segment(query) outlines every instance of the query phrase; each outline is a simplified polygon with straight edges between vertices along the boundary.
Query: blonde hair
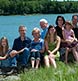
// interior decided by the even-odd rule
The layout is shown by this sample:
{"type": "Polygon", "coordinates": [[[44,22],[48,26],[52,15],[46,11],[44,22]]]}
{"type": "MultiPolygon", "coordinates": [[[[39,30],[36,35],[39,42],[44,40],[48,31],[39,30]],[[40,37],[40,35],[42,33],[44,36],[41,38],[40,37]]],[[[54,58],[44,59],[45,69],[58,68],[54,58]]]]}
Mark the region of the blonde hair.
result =
{"type": "Polygon", "coordinates": [[[40,36],[40,29],[36,27],[32,30],[32,36],[34,32],[37,32],[40,36]]]}

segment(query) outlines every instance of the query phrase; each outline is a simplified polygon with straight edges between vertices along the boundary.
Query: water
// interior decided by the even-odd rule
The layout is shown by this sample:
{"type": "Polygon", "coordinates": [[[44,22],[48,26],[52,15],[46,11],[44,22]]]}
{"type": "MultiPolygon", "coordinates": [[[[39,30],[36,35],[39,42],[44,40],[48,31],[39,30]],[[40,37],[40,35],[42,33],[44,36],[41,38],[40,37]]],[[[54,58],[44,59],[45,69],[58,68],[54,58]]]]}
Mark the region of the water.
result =
{"type": "Polygon", "coordinates": [[[2,36],[6,36],[8,39],[10,47],[12,47],[14,39],[19,36],[19,34],[18,29],[20,25],[25,25],[27,27],[27,31],[26,35],[31,38],[32,38],[32,34],[31,33],[33,28],[35,27],[39,27],[40,28],[39,24],[39,20],[43,18],[48,19],[46,20],[50,23],[48,24],[52,24],[55,25],[55,21],[57,16],[60,15],[64,16],[66,20],[71,20],[73,14],[51,14],[49,15],[34,15],[20,16],[21,15],[17,16],[0,16],[0,39],[2,36]]]}

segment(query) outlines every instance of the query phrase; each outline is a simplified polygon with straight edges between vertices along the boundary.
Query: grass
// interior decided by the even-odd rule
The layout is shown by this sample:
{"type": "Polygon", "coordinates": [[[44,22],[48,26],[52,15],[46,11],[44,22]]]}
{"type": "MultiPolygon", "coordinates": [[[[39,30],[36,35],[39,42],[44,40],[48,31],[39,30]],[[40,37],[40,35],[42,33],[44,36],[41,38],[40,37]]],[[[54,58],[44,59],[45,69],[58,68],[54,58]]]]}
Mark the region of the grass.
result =
{"type": "Polygon", "coordinates": [[[23,73],[20,75],[21,79],[20,81],[78,81],[78,64],[77,63],[73,64],[75,63],[72,63],[68,65],[65,64],[61,62],[57,62],[57,69],[52,68],[54,67],[47,68],[41,67],[37,70],[30,70],[24,73],[23,73]]]}

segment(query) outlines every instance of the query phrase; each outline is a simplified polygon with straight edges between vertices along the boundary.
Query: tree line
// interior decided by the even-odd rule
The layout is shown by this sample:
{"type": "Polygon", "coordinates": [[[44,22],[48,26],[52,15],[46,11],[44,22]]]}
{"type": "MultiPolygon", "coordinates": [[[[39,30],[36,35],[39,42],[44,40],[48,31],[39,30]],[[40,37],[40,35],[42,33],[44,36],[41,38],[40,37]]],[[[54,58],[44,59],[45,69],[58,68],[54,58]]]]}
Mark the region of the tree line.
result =
{"type": "Polygon", "coordinates": [[[33,14],[51,14],[66,13],[77,13],[78,11],[78,2],[76,1],[66,1],[60,2],[53,0],[54,1],[48,0],[0,0],[0,15],[18,15],[33,14]]]}

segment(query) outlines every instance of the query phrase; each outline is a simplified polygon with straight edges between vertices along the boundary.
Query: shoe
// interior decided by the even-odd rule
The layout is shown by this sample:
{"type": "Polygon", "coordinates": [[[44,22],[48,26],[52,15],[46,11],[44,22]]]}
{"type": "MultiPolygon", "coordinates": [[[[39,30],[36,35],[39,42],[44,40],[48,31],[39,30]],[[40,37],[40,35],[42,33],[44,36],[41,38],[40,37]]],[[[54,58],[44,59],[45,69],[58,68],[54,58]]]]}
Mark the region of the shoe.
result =
{"type": "Polygon", "coordinates": [[[8,72],[6,72],[6,75],[9,75],[17,73],[17,69],[13,68],[8,72]]]}

